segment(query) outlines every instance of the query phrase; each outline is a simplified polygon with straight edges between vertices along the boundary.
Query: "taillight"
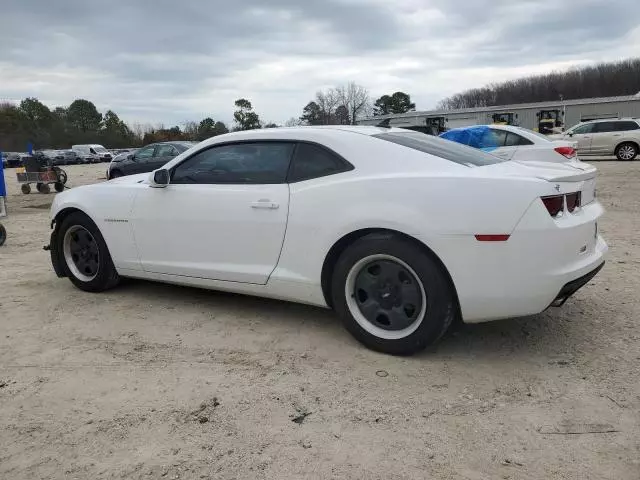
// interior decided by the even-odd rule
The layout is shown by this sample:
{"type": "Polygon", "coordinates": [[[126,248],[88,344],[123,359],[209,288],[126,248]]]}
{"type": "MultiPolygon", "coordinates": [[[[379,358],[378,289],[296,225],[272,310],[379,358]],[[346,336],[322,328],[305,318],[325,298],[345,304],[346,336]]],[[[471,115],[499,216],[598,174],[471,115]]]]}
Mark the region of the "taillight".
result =
{"type": "Polygon", "coordinates": [[[556,147],[554,150],[558,153],[569,159],[574,157],[576,156],[576,152],[575,148],[567,146],[564,146],[560,147],[556,147]]]}
{"type": "Polygon", "coordinates": [[[566,199],[567,209],[569,212],[573,212],[575,209],[580,207],[581,205],[581,192],[574,192],[576,193],[571,193],[566,195],[566,199]]]}
{"type": "Polygon", "coordinates": [[[565,199],[566,198],[567,211],[572,213],[581,206],[581,191],[570,193],[563,195],[558,195],[541,197],[541,199],[551,216],[554,217],[558,216],[564,209],[565,199]]]}
{"type": "Polygon", "coordinates": [[[557,195],[551,196],[541,197],[542,200],[549,213],[552,217],[556,217],[559,213],[563,211],[564,207],[564,195],[557,195]]]}

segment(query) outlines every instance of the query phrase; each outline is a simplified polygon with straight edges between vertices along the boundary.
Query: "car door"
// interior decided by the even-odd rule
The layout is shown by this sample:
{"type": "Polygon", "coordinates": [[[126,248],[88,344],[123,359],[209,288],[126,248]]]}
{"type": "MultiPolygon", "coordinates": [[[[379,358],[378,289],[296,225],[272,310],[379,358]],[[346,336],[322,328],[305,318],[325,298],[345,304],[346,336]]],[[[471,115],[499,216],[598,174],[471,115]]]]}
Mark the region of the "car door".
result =
{"type": "Polygon", "coordinates": [[[294,143],[261,141],[216,145],[200,150],[173,168],[170,173],[170,184],[163,188],[143,188],[136,198],[133,209],[134,232],[142,266],[148,272],[246,283],[265,284],[278,261],[286,229],[289,203],[289,187],[285,179],[294,148],[294,143]]]}
{"type": "Polygon", "coordinates": [[[602,121],[594,124],[594,129],[591,135],[592,137],[590,152],[592,154],[613,154],[615,144],[622,138],[623,134],[617,127],[618,122],[614,121],[602,121]]]}
{"type": "Polygon", "coordinates": [[[153,163],[153,159],[156,148],[156,144],[151,144],[140,149],[133,155],[131,163],[127,169],[127,174],[133,174],[149,172],[154,170],[153,163]]]}
{"type": "Polygon", "coordinates": [[[586,123],[588,124],[579,125],[565,134],[565,140],[576,142],[576,147],[579,155],[587,155],[591,153],[592,136],[595,124],[593,123],[586,123]]]}
{"type": "Polygon", "coordinates": [[[158,144],[156,148],[151,162],[152,170],[154,170],[162,167],[176,156],[178,155],[178,151],[174,145],[168,144],[158,144]]]}

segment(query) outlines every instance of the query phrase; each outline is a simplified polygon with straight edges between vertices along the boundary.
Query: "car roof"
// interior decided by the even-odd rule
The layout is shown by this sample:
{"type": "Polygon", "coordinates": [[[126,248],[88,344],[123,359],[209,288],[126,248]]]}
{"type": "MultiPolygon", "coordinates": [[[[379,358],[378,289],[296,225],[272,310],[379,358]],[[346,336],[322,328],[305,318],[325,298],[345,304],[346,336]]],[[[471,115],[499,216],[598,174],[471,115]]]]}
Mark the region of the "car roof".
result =
{"type": "Polygon", "coordinates": [[[345,134],[357,134],[371,136],[384,133],[405,133],[411,131],[406,129],[371,126],[331,125],[324,126],[306,126],[284,127],[238,131],[225,134],[209,138],[204,142],[211,143],[218,143],[221,139],[226,141],[241,140],[258,140],[262,138],[278,138],[294,140],[308,138],[315,135],[326,137],[329,136],[341,136],[345,134]]]}
{"type": "Polygon", "coordinates": [[[606,118],[600,119],[586,120],[579,123],[585,124],[588,123],[597,123],[615,121],[633,121],[637,123],[638,123],[639,119],[638,118],[628,117],[624,117],[620,118],[606,118]]]}

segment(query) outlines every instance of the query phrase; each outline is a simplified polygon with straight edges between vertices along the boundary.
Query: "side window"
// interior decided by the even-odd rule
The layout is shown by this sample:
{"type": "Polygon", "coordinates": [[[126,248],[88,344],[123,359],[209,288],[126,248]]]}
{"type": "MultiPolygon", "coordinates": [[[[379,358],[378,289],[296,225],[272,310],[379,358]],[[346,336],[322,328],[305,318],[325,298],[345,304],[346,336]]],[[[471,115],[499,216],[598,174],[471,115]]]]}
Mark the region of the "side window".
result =
{"type": "Polygon", "coordinates": [[[505,146],[515,146],[532,145],[533,142],[520,135],[516,134],[512,132],[507,132],[505,146]]]}
{"type": "Polygon", "coordinates": [[[347,171],[353,169],[353,167],[337,155],[324,147],[308,143],[299,143],[297,147],[288,177],[288,182],[292,183],[335,174],[347,171]]]}
{"type": "Polygon", "coordinates": [[[176,149],[171,145],[158,145],[158,146],[155,152],[155,157],[172,157],[177,155],[178,153],[176,149]]]}
{"type": "Polygon", "coordinates": [[[637,123],[633,121],[620,121],[615,123],[617,123],[616,131],[627,131],[636,130],[640,129],[640,125],[637,123]]]}
{"type": "Polygon", "coordinates": [[[276,184],[285,183],[286,177],[294,147],[294,143],[266,142],[251,142],[216,146],[200,151],[174,168],[172,175],[171,183],[176,184],[276,184]]]}
{"type": "Polygon", "coordinates": [[[592,133],[594,125],[595,124],[585,124],[577,127],[568,133],[577,134],[587,134],[592,133]]]}
{"type": "Polygon", "coordinates": [[[505,146],[507,132],[502,130],[493,129],[489,129],[489,130],[483,139],[483,143],[482,148],[494,148],[501,147],[505,146]]]}
{"type": "Polygon", "coordinates": [[[135,154],[135,159],[144,161],[149,159],[153,156],[155,148],[155,145],[151,145],[138,150],[135,154]]]}
{"type": "Polygon", "coordinates": [[[96,152],[93,148],[89,148],[91,154],[96,154],[96,152]]]}
{"type": "Polygon", "coordinates": [[[612,122],[606,121],[608,122],[599,122],[595,124],[595,130],[594,128],[595,133],[607,133],[615,131],[617,131],[617,125],[615,125],[619,122],[612,122]]]}

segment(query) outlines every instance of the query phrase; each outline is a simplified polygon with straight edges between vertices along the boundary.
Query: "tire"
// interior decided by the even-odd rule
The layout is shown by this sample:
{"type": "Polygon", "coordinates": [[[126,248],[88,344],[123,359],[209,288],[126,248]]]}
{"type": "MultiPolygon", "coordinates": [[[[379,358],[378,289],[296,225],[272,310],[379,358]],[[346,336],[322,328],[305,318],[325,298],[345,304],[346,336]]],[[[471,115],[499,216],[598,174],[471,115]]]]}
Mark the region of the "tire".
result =
{"type": "Polygon", "coordinates": [[[336,263],[332,277],[331,294],[334,308],[343,321],[346,328],[355,338],[370,349],[394,355],[407,355],[415,353],[436,342],[444,335],[456,317],[458,311],[454,290],[448,277],[437,260],[410,241],[391,234],[375,233],[358,239],[343,252],[336,263]]]}
{"type": "Polygon", "coordinates": [[[65,186],[64,185],[62,182],[55,182],[54,184],[54,188],[56,192],[60,193],[60,192],[64,191],[65,186]]]}
{"type": "Polygon", "coordinates": [[[109,179],[111,179],[118,178],[123,176],[123,174],[120,170],[116,169],[109,172],[109,179]]]}
{"type": "Polygon", "coordinates": [[[36,185],[37,191],[43,194],[49,194],[50,192],[50,188],[48,184],[42,183],[37,183],[36,185]]]}
{"type": "Polygon", "coordinates": [[[1,223],[0,225],[0,246],[4,245],[5,242],[7,237],[7,233],[5,228],[1,223]]]}
{"type": "Polygon", "coordinates": [[[619,145],[616,149],[615,154],[618,160],[623,161],[629,161],[634,160],[638,153],[638,146],[633,143],[627,142],[619,145]]]}
{"type": "Polygon", "coordinates": [[[28,184],[22,184],[21,187],[21,192],[24,194],[29,194],[31,191],[31,186],[28,184]]]}
{"type": "Polygon", "coordinates": [[[55,240],[62,259],[62,266],[66,275],[77,288],[90,292],[100,292],[115,287],[119,282],[119,276],[114,266],[107,246],[98,228],[90,218],[81,212],[75,212],[64,218],[60,226],[55,240]]]}
{"type": "Polygon", "coordinates": [[[58,178],[58,182],[62,184],[63,185],[65,185],[68,179],[68,177],[66,171],[60,168],[56,168],[55,170],[58,178]]]}

